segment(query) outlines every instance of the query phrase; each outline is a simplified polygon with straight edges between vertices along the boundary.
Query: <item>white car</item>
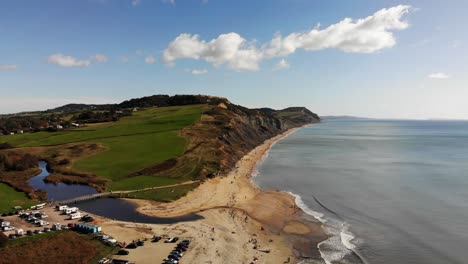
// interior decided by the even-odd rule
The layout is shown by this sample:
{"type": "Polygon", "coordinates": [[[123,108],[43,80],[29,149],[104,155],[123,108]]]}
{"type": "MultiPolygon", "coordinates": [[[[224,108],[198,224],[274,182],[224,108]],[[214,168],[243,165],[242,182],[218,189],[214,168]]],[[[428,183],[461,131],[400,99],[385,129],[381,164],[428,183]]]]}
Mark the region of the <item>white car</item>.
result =
{"type": "Polygon", "coordinates": [[[15,227],[11,226],[4,226],[3,229],[3,231],[10,231],[15,229],[15,227]]]}

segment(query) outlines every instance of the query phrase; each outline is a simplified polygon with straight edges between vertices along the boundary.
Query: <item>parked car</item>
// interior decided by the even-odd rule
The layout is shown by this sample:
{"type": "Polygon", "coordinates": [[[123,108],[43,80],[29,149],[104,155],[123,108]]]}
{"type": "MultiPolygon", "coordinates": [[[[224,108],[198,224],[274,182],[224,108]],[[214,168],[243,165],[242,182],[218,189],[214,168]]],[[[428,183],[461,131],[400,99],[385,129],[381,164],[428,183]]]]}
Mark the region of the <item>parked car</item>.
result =
{"type": "Polygon", "coordinates": [[[163,238],[160,236],[154,236],[152,240],[152,242],[157,242],[161,240],[163,238]]]}
{"type": "Polygon", "coordinates": [[[11,226],[4,226],[3,229],[3,231],[10,231],[15,229],[15,227],[11,226]]]}
{"type": "Polygon", "coordinates": [[[139,246],[135,243],[131,243],[127,245],[126,248],[129,249],[134,249],[138,247],[139,246]]]}
{"type": "Polygon", "coordinates": [[[179,239],[176,237],[172,237],[174,238],[167,238],[165,241],[165,243],[174,243],[179,239]]]}
{"type": "Polygon", "coordinates": [[[29,236],[32,236],[34,234],[32,230],[27,230],[26,234],[29,236]]]}
{"type": "Polygon", "coordinates": [[[129,255],[129,251],[122,249],[118,251],[117,254],[118,255],[129,255]]]}

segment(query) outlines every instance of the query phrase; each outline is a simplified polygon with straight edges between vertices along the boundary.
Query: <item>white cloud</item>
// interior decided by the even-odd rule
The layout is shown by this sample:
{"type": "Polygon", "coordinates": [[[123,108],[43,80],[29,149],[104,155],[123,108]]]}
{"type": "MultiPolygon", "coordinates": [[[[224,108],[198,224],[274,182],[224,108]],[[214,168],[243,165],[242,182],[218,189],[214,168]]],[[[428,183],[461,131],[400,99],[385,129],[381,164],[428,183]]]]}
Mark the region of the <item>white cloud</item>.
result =
{"type": "Polygon", "coordinates": [[[141,0],[132,0],[131,2],[132,6],[139,6],[137,5],[141,4],[141,0]]]}
{"type": "Polygon", "coordinates": [[[192,70],[191,73],[195,75],[200,75],[209,73],[208,72],[208,70],[204,69],[200,69],[202,70],[192,70]]]}
{"type": "Polygon", "coordinates": [[[290,67],[290,64],[284,59],[283,59],[275,65],[274,70],[277,70],[286,69],[290,67]]]}
{"type": "Polygon", "coordinates": [[[153,64],[157,61],[156,60],[153,56],[149,56],[145,58],[145,62],[148,64],[153,64]]]}
{"type": "Polygon", "coordinates": [[[409,12],[410,6],[400,5],[394,7],[381,9],[372,15],[362,19],[355,20],[347,18],[322,30],[319,25],[308,32],[295,32],[283,37],[279,34],[275,35],[273,39],[267,43],[258,47],[253,42],[249,42],[237,33],[233,32],[220,35],[216,38],[209,41],[201,40],[199,35],[186,33],[181,34],[172,41],[164,52],[163,61],[172,66],[177,59],[202,59],[216,66],[224,65],[236,71],[254,71],[259,70],[259,64],[262,60],[288,56],[300,48],[309,51],[314,51],[332,48],[351,53],[374,53],[386,48],[392,48],[397,42],[392,31],[407,29],[409,23],[401,20],[403,15],[409,12]]]}
{"type": "Polygon", "coordinates": [[[90,58],[98,62],[106,62],[110,59],[105,55],[101,54],[95,54],[90,57],[90,58]]]}
{"type": "Polygon", "coordinates": [[[163,3],[166,3],[174,5],[176,4],[176,0],[162,0],[163,3]]]}
{"type": "Polygon", "coordinates": [[[436,73],[433,73],[428,75],[428,78],[435,79],[447,79],[451,77],[448,74],[440,72],[436,73]]]}
{"type": "Polygon", "coordinates": [[[17,69],[17,65],[0,65],[0,70],[15,70],[17,69]]]}
{"type": "Polygon", "coordinates": [[[48,62],[50,64],[55,64],[62,67],[85,67],[89,66],[91,62],[88,60],[79,60],[71,56],[67,56],[62,54],[57,53],[50,56],[49,55],[48,62]]]}

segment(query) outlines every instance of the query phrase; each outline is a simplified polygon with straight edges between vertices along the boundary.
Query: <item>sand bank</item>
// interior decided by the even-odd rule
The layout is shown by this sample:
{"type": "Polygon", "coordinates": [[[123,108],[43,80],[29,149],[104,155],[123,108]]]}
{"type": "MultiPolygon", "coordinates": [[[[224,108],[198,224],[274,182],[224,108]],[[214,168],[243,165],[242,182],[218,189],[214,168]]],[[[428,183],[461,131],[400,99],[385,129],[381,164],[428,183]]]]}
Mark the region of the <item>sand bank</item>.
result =
{"type": "Polygon", "coordinates": [[[291,129],[284,133],[268,140],[243,157],[228,175],[208,180],[184,197],[172,203],[160,203],[143,200],[129,200],[139,205],[138,211],[144,214],[161,217],[171,217],[194,213],[201,215],[204,219],[194,222],[162,226],[152,228],[161,232],[176,230],[194,238],[197,248],[185,257],[184,263],[250,263],[254,258],[258,258],[257,263],[289,263],[296,263],[300,260],[300,256],[320,260],[320,255],[317,250],[317,244],[327,238],[319,223],[306,216],[295,203],[295,198],[287,193],[273,190],[261,191],[251,182],[251,177],[258,161],[262,159],[274,142],[297,130],[291,129]],[[268,249],[271,253],[266,253],[259,251],[268,249]]]}

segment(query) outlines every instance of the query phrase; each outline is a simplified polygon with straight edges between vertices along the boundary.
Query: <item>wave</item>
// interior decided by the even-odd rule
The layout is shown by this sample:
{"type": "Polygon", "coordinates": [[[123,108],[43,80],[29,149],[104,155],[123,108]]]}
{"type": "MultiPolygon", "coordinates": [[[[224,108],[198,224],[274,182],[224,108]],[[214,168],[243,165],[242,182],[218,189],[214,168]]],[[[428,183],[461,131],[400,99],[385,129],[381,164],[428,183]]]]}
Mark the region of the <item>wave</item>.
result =
{"type": "MultiPolygon", "coordinates": [[[[295,202],[306,214],[310,215],[320,222],[322,223],[322,228],[329,237],[317,245],[319,251],[322,258],[326,264],[330,264],[342,260],[348,256],[353,255],[362,263],[366,263],[365,259],[356,251],[356,246],[353,242],[356,238],[354,234],[349,229],[350,225],[342,220],[343,218],[334,211],[327,207],[315,197],[314,198],[318,203],[328,211],[339,218],[338,221],[331,218],[326,218],[325,214],[313,210],[308,206],[306,205],[301,196],[291,192],[287,192],[295,198],[295,202]]],[[[306,263],[305,261],[300,263],[306,263]]]]}

